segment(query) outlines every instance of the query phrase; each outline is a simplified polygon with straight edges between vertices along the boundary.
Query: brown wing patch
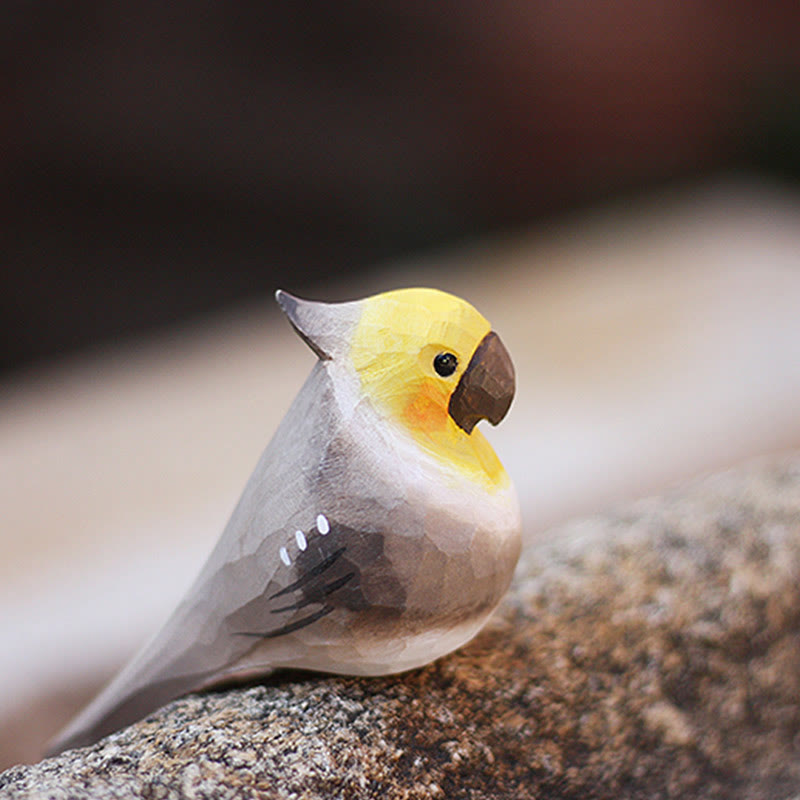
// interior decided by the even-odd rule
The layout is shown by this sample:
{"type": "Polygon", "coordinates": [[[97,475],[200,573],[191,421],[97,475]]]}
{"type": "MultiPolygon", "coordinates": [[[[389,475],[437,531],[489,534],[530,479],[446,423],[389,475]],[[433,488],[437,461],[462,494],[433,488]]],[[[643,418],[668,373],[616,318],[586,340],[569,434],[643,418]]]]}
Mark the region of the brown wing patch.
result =
{"type": "Polygon", "coordinates": [[[258,600],[257,618],[263,620],[264,626],[260,630],[236,631],[238,635],[264,639],[277,637],[297,631],[338,610],[355,613],[382,608],[385,599],[385,612],[401,613],[404,602],[404,594],[398,580],[387,574],[384,553],[384,533],[361,531],[322,517],[324,534],[318,525],[308,531],[298,533],[294,542],[288,539],[281,556],[285,567],[275,578],[280,581],[281,573],[289,578],[286,585],[258,600]],[[375,570],[380,572],[381,597],[375,598],[375,570]],[[369,600],[363,592],[366,586],[372,587],[369,600]]]}

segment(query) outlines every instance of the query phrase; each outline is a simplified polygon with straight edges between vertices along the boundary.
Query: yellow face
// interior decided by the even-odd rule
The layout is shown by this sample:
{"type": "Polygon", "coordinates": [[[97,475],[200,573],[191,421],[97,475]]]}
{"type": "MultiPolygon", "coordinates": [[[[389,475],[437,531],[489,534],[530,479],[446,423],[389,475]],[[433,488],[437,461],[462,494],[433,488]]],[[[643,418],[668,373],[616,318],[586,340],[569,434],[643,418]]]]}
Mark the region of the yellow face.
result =
{"type": "Polygon", "coordinates": [[[499,488],[508,484],[508,476],[490,445],[478,430],[468,433],[456,424],[449,412],[450,399],[478,346],[491,330],[489,322],[469,304],[453,295],[430,289],[403,289],[365,298],[363,312],[352,343],[350,359],[360,378],[363,392],[388,418],[405,427],[418,443],[446,464],[491,488],[499,488]]]}

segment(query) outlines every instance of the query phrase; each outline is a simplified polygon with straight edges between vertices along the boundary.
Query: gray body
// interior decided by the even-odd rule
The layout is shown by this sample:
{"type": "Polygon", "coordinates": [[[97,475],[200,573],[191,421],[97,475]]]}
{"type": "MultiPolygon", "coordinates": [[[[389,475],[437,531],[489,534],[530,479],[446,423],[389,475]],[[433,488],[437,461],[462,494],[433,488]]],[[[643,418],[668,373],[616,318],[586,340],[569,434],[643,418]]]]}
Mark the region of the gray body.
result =
{"type": "Polygon", "coordinates": [[[235,677],[265,673],[282,666],[351,674],[387,674],[423,665],[472,638],[506,591],[519,553],[519,512],[512,486],[493,494],[481,492],[419,448],[401,427],[387,423],[359,394],[356,374],[331,360],[319,360],[258,463],[223,534],[189,593],[157,636],[58,737],[50,752],[87,744],[138,719],[177,696],[235,677]]]}

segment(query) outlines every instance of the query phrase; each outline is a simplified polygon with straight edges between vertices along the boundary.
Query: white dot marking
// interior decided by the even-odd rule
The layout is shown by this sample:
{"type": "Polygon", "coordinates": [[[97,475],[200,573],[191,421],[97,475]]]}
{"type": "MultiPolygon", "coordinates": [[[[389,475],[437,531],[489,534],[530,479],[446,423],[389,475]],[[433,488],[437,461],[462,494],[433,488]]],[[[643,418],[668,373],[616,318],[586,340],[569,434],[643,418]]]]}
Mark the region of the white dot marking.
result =
{"type": "Polygon", "coordinates": [[[318,531],[322,535],[326,535],[330,532],[330,527],[329,523],[327,519],[324,514],[319,514],[316,519],[316,523],[318,531]]]}
{"type": "Polygon", "coordinates": [[[281,559],[285,565],[289,566],[291,565],[291,561],[288,553],[286,547],[281,547],[279,553],[281,559]]]}
{"type": "Polygon", "coordinates": [[[298,546],[301,551],[305,551],[307,547],[307,541],[304,532],[301,530],[296,530],[295,535],[296,541],[298,546]]]}

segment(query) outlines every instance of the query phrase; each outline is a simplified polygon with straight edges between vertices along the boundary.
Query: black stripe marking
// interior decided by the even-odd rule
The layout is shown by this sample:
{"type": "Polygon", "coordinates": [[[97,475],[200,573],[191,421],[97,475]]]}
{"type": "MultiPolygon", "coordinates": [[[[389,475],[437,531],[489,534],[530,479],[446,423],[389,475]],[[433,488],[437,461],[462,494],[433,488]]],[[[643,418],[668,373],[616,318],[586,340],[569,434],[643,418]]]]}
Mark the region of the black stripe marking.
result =
{"type": "Polygon", "coordinates": [[[298,610],[312,603],[319,602],[326,597],[345,585],[355,576],[355,572],[350,572],[327,585],[313,595],[309,595],[308,597],[293,604],[271,610],[273,614],[294,610],[298,610]]]}
{"type": "Polygon", "coordinates": [[[330,605],[326,605],[318,611],[292,623],[287,624],[273,631],[265,633],[241,632],[238,635],[268,639],[291,633],[311,624],[334,611],[334,607],[330,605]]]}
{"type": "Polygon", "coordinates": [[[334,552],[325,559],[306,572],[302,574],[298,580],[273,594],[268,598],[271,600],[292,592],[300,588],[331,567],[341,556],[347,548],[343,547],[334,552]]]}

